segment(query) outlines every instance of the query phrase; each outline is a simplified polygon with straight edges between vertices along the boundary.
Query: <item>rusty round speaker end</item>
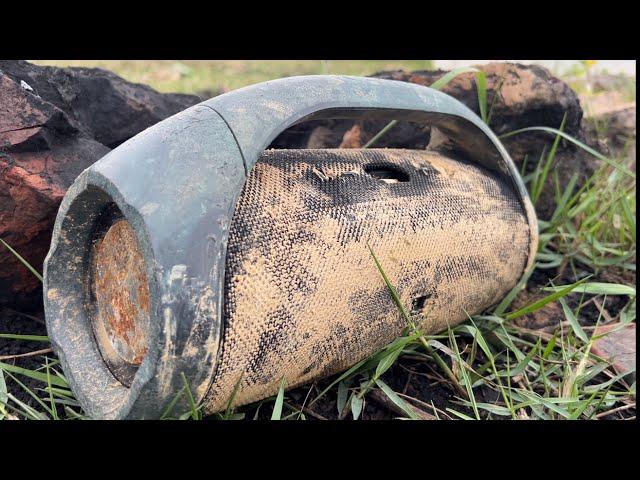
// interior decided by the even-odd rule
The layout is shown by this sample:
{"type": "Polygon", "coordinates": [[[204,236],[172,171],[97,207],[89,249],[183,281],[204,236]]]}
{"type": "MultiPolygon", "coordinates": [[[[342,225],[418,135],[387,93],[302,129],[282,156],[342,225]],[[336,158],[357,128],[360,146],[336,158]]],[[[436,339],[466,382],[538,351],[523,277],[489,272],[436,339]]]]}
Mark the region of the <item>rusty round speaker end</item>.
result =
{"type": "Polygon", "coordinates": [[[240,192],[245,173],[241,155],[223,119],[212,108],[196,106],[155,125],[119,147],[79,175],[64,197],[56,218],[50,249],[44,264],[43,291],[47,328],[53,349],[59,358],[67,381],[86,414],[91,418],[106,419],[160,418],[170,405],[177,412],[188,408],[186,395],[175,401],[187,385],[196,403],[203,399],[216,367],[221,329],[221,302],[227,227],[233,212],[234,200],[240,192]],[[214,155],[223,155],[225,162],[214,161],[214,155]]]}
{"type": "Polygon", "coordinates": [[[152,319],[155,287],[152,271],[152,253],[145,236],[144,222],[139,213],[122,201],[117,190],[103,177],[93,172],[84,172],[79,183],[72,186],[61,207],[50,252],[45,262],[44,297],[49,335],[54,349],[60,358],[68,381],[86,412],[93,418],[113,419],[130,417],[151,379],[157,374],[159,353],[156,346],[160,331],[152,319]]]}
{"type": "Polygon", "coordinates": [[[150,301],[149,284],[143,256],[134,230],[129,222],[125,220],[117,208],[113,207],[106,212],[106,218],[96,231],[90,254],[87,283],[89,299],[88,304],[93,330],[99,350],[107,365],[116,378],[128,387],[132,381],[148,350],[150,323],[150,301]]]}

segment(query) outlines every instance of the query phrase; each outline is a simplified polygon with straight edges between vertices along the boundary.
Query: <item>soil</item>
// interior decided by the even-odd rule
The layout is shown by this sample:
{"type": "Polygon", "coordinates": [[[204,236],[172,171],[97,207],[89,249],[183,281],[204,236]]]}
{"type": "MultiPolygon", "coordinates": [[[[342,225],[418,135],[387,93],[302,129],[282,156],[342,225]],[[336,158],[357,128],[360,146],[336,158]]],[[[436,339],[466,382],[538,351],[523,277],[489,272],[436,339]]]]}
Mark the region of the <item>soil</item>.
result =
{"type": "MultiPolygon", "coordinates": [[[[0,333],[7,333],[25,335],[47,335],[43,311],[30,314],[24,314],[8,309],[0,309],[0,333]]],[[[48,348],[49,344],[45,342],[16,340],[0,339],[0,362],[6,363],[29,369],[36,369],[42,367],[43,359],[41,355],[8,359],[4,357],[22,354],[48,348]]],[[[20,400],[32,406],[36,406],[35,400],[23,389],[12,380],[9,376],[5,374],[7,389],[20,400]]],[[[43,383],[23,376],[19,376],[20,381],[36,393],[38,388],[43,388],[43,383]]],[[[55,356],[51,353],[50,358],[54,360],[55,356]]]]}
{"type": "MultiPolygon", "coordinates": [[[[439,412],[440,418],[446,418],[446,408],[449,407],[472,417],[473,412],[455,401],[456,393],[447,384],[438,382],[439,373],[426,364],[409,358],[401,358],[382,378],[394,391],[405,394],[425,404],[432,405],[445,413],[439,412]]],[[[327,379],[312,385],[306,385],[287,392],[286,401],[297,407],[305,405],[304,413],[308,420],[337,420],[341,418],[337,408],[336,387],[311,406],[307,406],[311,399],[316,397],[333,379],[327,379]]],[[[0,333],[8,333],[38,335],[47,335],[43,319],[39,321],[8,309],[0,310],[0,333]]],[[[0,344],[0,357],[24,353],[46,348],[48,344],[40,342],[1,339],[0,344]]],[[[383,420],[397,418],[398,414],[368,396],[361,416],[362,420],[383,420]]],[[[537,324],[522,324],[528,328],[554,329],[557,325],[558,317],[553,303],[536,313],[537,324]]],[[[261,407],[259,402],[238,410],[245,413],[245,419],[249,420],[255,418],[266,420],[271,416],[271,402],[261,407]]],[[[592,301],[581,310],[580,323],[586,326],[594,326],[601,312],[592,301]]],[[[30,369],[42,367],[42,356],[35,356],[1,360],[1,361],[30,369]]],[[[6,375],[7,388],[19,399],[29,405],[38,408],[34,399],[6,375]]],[[[610,316],[615,317],[626,303],[626,297],[610,296],[604,306],[610,316]]],[[[531,286],[523,295],[530,296],[548,283],[548,277],[538,271],[532,275],[531,286]]],[[[478,402],[492,403],[498,400],[496,391],[481,388],[475,393],[478,402]]],[[[43,387],[41,382],[20,376],[20,381],[34,392],[43,387]]],[[[570,295],[568,301],[570,307],[576,308],[580,296],[570,295]]],[[[415,406],[430,414],[434,413],[431,408],[416,401],[415,406]]],[[[32,317],[43,318],[43,312],[36,312],[32,317]]],[[[349,411],[343,418],[348,420],[352,418],[349,411]]],[[[601,318],[600,323],[606,323],[606,319],[601,318]]],[[[54,354],[49,354],[49,358],[55,358],[54,354]]]]}

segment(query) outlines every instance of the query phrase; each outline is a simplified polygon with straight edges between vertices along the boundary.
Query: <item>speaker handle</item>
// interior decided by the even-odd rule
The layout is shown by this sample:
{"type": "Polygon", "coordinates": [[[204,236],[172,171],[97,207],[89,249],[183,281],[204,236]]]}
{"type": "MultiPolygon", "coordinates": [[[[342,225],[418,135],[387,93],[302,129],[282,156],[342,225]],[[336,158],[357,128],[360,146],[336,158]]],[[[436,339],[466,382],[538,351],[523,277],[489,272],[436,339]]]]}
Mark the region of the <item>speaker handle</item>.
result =
{"type": "Polygon", "coordinates": [[[471,110],[453,97],[436,90],[419,85],[405,82],[364,77],[323,75],[291,77],[269,81],[246,87],[215,97],[201,104],[213,109],[225,120],[235,137],[243,157],[247,171],[251,169],[261,154],[279,134],[294,124],[309,120],[327,118],[343,118],[356,119],[362,117],[403,120],[436,126],[454,142],[456,146],[472,159],[487,168],[511,179],[518,192],[524,197],[528,197],[526,189],[510,156],[490,128],[471,110]]]}

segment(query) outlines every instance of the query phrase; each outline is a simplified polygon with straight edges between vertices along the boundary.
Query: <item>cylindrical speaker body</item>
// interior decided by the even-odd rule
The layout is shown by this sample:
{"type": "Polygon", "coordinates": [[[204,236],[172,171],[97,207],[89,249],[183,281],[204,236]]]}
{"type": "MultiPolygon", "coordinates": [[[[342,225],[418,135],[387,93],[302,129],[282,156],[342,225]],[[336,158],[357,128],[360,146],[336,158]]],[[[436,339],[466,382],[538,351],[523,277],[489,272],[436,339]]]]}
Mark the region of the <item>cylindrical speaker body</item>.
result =
{"type": "Polygon", "coordinates": [[[282,377],[288,387],[303,384],[345,369],[378,350],[401,334],[407,322],[399,313],[367,247],[371,247],[422,332],[433,335],[498,302],[514,286],[524,270],[529,252],[530,233],[524,210],[515,192],[494,174],[467,161],[428,151],[372,149],[368,150],[267,150],[249,175],[233,217],[226,260],[224,316],[220,359],[213,382],[205,399],[205,409],[213,412],[226,406],[237,382],[241,381],[234,403],[252,402],[276,393],[282,377]]]}
{"type": "Polygon", "coordinates": [[[119,146],[79,175],[64,197],[57,216],[43,277],[45,313],[49,337],[71,387],[88,416],[105,419],[161,417],[169,405],[182,406],[186,386],[206,413],[225,409],[236,387],[235,406],[274,395],[282,379],[289,388],[344,370],[395,339],[407,325],[393,302],[370,251],[375,254],[417,325],[426,334],[433,334],[499,302],[532,265],[537,243],[537,226],[533,207],[515,166],[497,138],[473,112],[449,96],[425,87],[393,81],[341,76],[307,76],[262,83],[213,98],[162,121],[119,146]],[[360,118],[364,116],[428,123],[451,141],[447,152],[398,150],[265,150],[279,133],[299,121],[321,118],[360,118]]]}

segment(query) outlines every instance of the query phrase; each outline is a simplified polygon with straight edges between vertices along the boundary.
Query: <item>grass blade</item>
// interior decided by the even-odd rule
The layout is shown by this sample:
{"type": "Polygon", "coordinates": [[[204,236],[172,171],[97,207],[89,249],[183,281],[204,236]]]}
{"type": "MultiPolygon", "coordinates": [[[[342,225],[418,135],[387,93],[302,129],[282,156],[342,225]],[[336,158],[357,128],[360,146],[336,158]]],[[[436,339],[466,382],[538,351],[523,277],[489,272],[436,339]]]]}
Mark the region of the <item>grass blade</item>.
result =
{"type": "Polygon", "coordinates": [[[184,388],[186,393],[190,408],[190,415],[193,420],[197,420],[200,419],[199,410],[197,406],[194,398],[191,391],[186,377],[182,371],[181,373],[182,379],[184,384],[184,388]]]}
{"type": "MultiPolygon", "coordinates": [[[[634,297],[636,296],[636,288],[622,284],[618,284],[595,282],[588,282],[572,289],[574,293],[583,293],[597,295],[626,295],[634,297]]],[[[568,286],[554,286],[552,287],[545,287],[544,290],[556,292],[561,291],[568,286]]]]}
{"type": "Polygon", "coordinates": [[[415,334],[419,335],[419,338],[424,347],[451,381],[455,388],[464,397],[468,396],[466,390],[461,387],[458,380],[449,367],[440,356],[429,344],[425,338],[417,328],[415,324],[407,312],[395,288],[390,281],[371,247],[367,243],[367,246],[373,258],[377,268],[383,279],[387,288],[391,295],[394,302],[404,318],[407,322],[415,334]]]}
{"type": "Polygon", "coordinates": [[[271,420],[280,420],[281,418],[284,400],[285,383],[284,376],[283,376],[280,382],[279,390],[275,401],[273,410],[271,420]]]}
{"type": "Polygon", "coordinates": [[[375,380],[375,382],[378,386],[387,396],[391,401],[405,412],[411,419],[418,420],[419,418],[415,412],[410,408],[408,404],[393,391],[385,382],[380,379],[375,380]]]}
{"type": "MultiPolygon", "coordinates": [[[[0,362],[0,369],[4,370],[7,372],[16,373],[48,384],[49,382],[46,374],[32,370],[27,369],[13,365],[2,362],[0,362]]],[[[54,377],[50,377],[50,383],[56,386],[66,388],[70,388],[66,381],[61,378],[57,376],[52,376],[54,377]]]]}
{"type": "Polygon", "coordinates": [[[4,371],[0,368],[0,414],[6,414],[4,407],[8,401],[8,393],[4,376],[4,371]]]}
{"type": "Polygon", "coordinates": [[[614,168],[635,179],[636,175],[624,166],[610,159],[583,143],[571,136],[554,128],[541,126],[535,127],[528,127],[516,130],[499,136],[501,138],[507,138],[522,133],[530,131],[540,131],[558,135],[562,137],[586,151],[614,168]]]}
{"type": "Polygon", "coordinates": [[[48,343],[50,341],[48,336],[32,335],[7,334],[0,334],[0,338],[16,340],[35,341],[46,342],[48,343]]]}
{"type": "Polygon", "coordinates": [[[351,409],[352,415],[354,420],[358,420],[362,411],[364,403],[364,399],[361,396],[353,394],[351,397],[351,409]]]}
{"type": "Polygon", "coordinates": [[[478,71],[476,74],[476,80],[478,103],[479,107],[480,115],[484,123],[488,123],[487,102],[487,87],[486,76],[483,71],[478,71]]]}
{"type": "Polygon", "coordinates": [[[456,77],[462,74],[469,73],[478,72],[478,69],[471,67],[459,67],[450,71],[435,82],[429,87],[436,90],[440,90],[449,83],[456,77]]]}
{"type": "Polygon", "coordinates": [[[2,239],[0,237],[0,243],[1,243],[24,265],[42,282],[43,279],[41,274],[34,269],[36,268],[33,267],[21,256],[11,247],[2,239]]]}
{"type": "Polygon", "coordinates": [[[575,335],[586,344],[590,341],[588,337],[582,328],[573,312],[569,307],[566,302],[562,297],[559,301],[563,309],[564,314],[571,326],[575,335]]]}
{"type": "Polygon", "coordinates": [[[363,146],[363,148],[369,148],[373,145],[391,129],[399,122],[396,120],[392,120],[363,146]]]}
{"type": "Polygon", "coordinates": [[[234,388],[227,404],[227,407],[224,415],[224,419],[229,419],[233,413],[233,403],[239,391],[240,386],[243,376],[244,372],[241,372],[240,376],[239,376],[238,380],[234,386],[234,388]]]}
{"type": "Polygon", "coordinates": [[[506,315],[506,320],[513,320],[529,313],[535,312],[547,304],[565,296],[587,280],[588,277],[570,285],[562,287],[553,293],[531,304],[506,315]]]}

